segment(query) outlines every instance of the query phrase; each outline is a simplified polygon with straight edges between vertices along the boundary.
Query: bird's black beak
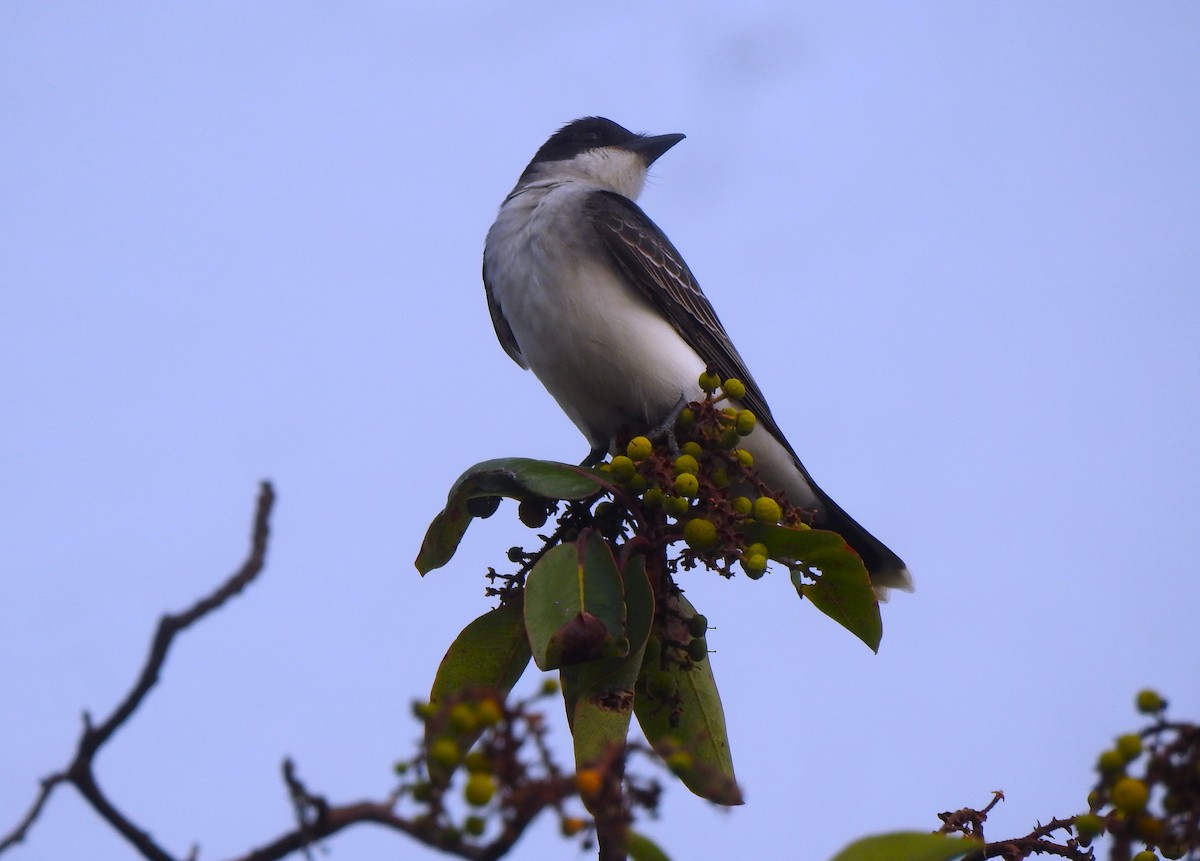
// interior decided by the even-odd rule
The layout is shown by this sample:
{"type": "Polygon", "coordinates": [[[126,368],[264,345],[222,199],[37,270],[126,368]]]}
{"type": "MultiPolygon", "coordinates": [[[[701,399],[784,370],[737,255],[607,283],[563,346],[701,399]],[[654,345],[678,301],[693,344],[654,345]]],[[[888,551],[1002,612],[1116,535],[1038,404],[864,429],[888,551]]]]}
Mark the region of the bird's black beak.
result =
{"type": "Polygon", "coordinates": [[[675,145],[684,139],[686,135],[679,133],[672,133],[663,135],[647,136],[640,136],[624,146],[626,149],[639,155],[643,158],[647,166],[650,165],[675,145]]]}

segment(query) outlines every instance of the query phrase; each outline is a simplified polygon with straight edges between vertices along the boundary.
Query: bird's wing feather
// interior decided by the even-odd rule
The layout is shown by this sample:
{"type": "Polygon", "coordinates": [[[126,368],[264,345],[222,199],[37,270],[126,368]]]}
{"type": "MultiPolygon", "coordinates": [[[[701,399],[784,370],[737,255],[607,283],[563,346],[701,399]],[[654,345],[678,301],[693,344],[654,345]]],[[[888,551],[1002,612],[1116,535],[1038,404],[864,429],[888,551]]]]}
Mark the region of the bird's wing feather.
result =
{"type": "Polygon", "coordinates": [[[667,237],[636,203],[618,194],[606,191],[595,191],[585,202],[585,212],[615,263],[632,284],[659,310],[690,347],[722,378],[736,377],[746,385],[743,405],[754,413],[758,421],[795,456],[772,415],[762,393],[684,260],[667,237]]]}
{"type": "Polygon", "coordinates": [[[483,267],[483,277],[487,301],[490,314],[497,337],[505,352],[522,368],[528,370],[529,366],[523,356],[519,345],[516,339],[499,303],[496,299],[488,275],[488,269],[486,262],[483,267]]]}

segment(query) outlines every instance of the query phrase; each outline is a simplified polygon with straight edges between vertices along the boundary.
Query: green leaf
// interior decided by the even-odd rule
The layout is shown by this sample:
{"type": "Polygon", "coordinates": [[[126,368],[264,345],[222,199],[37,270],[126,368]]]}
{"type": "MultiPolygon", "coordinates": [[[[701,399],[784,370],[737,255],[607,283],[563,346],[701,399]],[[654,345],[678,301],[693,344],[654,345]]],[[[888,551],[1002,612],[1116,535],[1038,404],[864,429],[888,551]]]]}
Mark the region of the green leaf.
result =
{"type": "Polygon", "coordinates": [[[666,853],[655,843],[646,836],[634,831],[626,831],[626,848],[631,861],[671,861],[666,853]]]}
{"type": "Polygon", "coordinates": [[[427,531],[415,564],[422,575],[446,564],[453,556],[473,516],[468,510],[467,501],[473,498],[499,496],[520,499],[538,497],[560,500],[584,499],[610,488],[599,474],[584,468],[560,463],[523,458],[506,458],[486,461],[475,465],[462,474],[449,491],[446,507],[436,516],[427,531]]]}
{"type": "MultiPolygon", "coordinates": [[[[698,662],[688,670],[668,661],[663,667],[658,661],[646,660],[638,680],[634,709],[646,738],[659,754],[669,761],[680,780],[696,795],[720,804],[736,805],[744,803],[734,775],[723,710],[709,661],[698,662]],[[674,753],[687,753],[687,758],[671,758],[674,753]]],[[[668,612],[663,618],[681,617],[684,623],[697,613],[695,609],[681,593],[669,599],[675,612],[668,612]]]]}
{"type": "Polygon", "coordinates": [[[577,770],[600,762],[616,744],[624,746],[633,709],[635,687],[654,616],[654,596],[645,572],[644,556],[634,556],[622,572],[628,616],[627,627],[632,648],[626,657],[606,658],[563,667],[560,672],[563,693],[573,737],[577,770]]]}
{"type": "Polygon", "coordinates": [[[544,670],[605,657],[619,657],[629,654],[629,641],[625,632],[625,609],[622,578],[608,545],[597,531],[586,529],[574,543],[555,546],[541,558],[527,576],[525,591],[525,622],[535,662],[544,670]]]}
{"type": "Polygon", "coordinates": [[[950,861],[978,850],[983,844],[973,839],[923,832],[896,832],[861,839],[848,846],[836,855],[832,861],[950,861]]]}
{"type": "Polygon", "coordinates": [[[783,561],[791,567],[791,579],[797,591],[818,609],[845,627],[877,653],[882,635],[882,622],[877,598],[862,560],[840,534],[826,530],[800,529],[763,524],[747,524],[741,529],[748,542],[760,542],[768,546],[772,558],[783,561]],[[811,577],[816,582],[804,583],[804,577],[811,577]],[[818,569],[820,573],[815,575],[811,569],[818,569]]]}
{"type": "MultiPolygon", "coordinates": [[[[515,599],[482,615],[467,625],[450,646],[439,667],[430,694],[430,704],[438,710],[465,697],[475,698],[492,695],[502,702],[523,673],[532,658],[524,624],[522,595],[518,593],[515,599]]],[[[450,734],[443,720],[426,722],[426,746],[431,745],[436,738],[450,734]]],[[[455,736],[464,753],[478,737],[480,731],[455,736]]],[[[448,780],[451,769],[443,776],[448,780]]]]}

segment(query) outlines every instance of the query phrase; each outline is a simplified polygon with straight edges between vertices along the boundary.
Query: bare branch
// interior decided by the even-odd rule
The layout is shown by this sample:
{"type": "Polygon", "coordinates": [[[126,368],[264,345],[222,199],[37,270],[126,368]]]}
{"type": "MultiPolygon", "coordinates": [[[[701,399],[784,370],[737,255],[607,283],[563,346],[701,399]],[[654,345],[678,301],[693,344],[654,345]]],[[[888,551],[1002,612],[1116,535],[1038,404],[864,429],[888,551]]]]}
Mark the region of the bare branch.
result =
{"type": "Polygon", "coordinates": [[[0,840],[0,852],[23,841],[55,788],[64,781],[73,784],[100,815],[132,844],[142,856],[153,861],[174,861],[173,857],[117,810],[98,785],[93,770],[93,761],[98,751],[137,709],[157,682],[171,645],[176,635],[208,614],[218,609],[252,582],[264,567],[269,533],[269,520],[275,497],[273,487],[265,481],[260,488],[253,525],[251,549],[243,565],[216,590],[181,613],[164,615],[160,620],[144,666],[134,686],[109,717],[97,726],[85,712],[84,725],[74,758],[63,772],[52,774],[42,780],[40,792],[26,815],[15,828],[0,840]]]}

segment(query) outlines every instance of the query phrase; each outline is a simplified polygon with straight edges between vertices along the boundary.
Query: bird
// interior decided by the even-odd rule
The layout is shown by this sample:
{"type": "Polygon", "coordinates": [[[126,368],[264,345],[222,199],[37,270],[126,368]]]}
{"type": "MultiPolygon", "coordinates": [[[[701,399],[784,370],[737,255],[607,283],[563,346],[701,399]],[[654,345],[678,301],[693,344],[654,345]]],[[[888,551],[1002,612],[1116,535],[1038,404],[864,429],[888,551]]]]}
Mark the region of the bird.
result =
{"type": "Polygon", "coordinates": [[[669,432],[683,405],[704,398],[698,378],[707,370],[745,383],[740,406],[755,413],[756,428],[743,440],[764,483],[794,505],[813,512],[813,525],[838,532],[862,559],[878,596],[886,598],[888,589],[913,590],[912,579],[902,559],[845,512],[810,476],[773,416],[760,389],[684,259],[664,233],[636,203],[651,164],[686,137],[678,133],[651,135],[634,133],[607,118],[590,115],[565,124],[538,149],[503,202],[485,240],[482,273],[490,315],[501,347],[522,369],[531,370],[590,443],[585,465],[595,464],[614,449],[620,434],[669,432]]]}

